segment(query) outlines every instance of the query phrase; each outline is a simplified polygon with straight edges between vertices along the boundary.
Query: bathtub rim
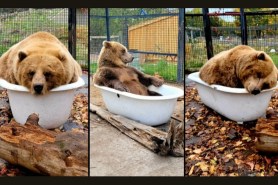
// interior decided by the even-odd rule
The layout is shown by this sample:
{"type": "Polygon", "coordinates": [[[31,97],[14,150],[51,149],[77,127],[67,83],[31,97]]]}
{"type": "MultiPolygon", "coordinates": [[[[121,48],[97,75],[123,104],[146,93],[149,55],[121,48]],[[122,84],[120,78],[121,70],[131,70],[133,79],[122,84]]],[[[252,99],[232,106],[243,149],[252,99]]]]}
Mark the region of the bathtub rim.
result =
{"type": "Polygon", "coordinates": [[[164,84],[161,87],[163,86],[167,88],[177,89],[177,94],[172,95],[154,96],[147,96],[139,95],[127,92],[120,91],[115,89],[104,86],[100,86],[96,84],[92,84],[96,87],[100,89],[115,93],[116,94],[118,94],[131,98],[143,100],[152,100],[150,101],[159,100],[165,100],[174,99],[180,97],[184,95],[184,91],[182,89],[175,87],[164,84]]]}
{"type": "MultiPolygon", "coordinates": [[[[77,81],[72,83],[59,86],[50,90],[50,92],[62,91],[71,90],[78,88],[84,85],[85,85],[85,83],[84,81],[80,76],[77,81]]],[[[18,91],[25,92],[29,92],[29,89],[24,86],[14,84],[10,83],[4,79],[0,78],[0,86],[8,90],[18,91]]]]}
{"type": "MultiPolygon", "coordinates": [[[[195,82],[209,87],[216,90],[225,92],[229,93],[242,94],[251,94],[244,88],[235,88],[219,85],[215,85],[217,84],[210,85],[203,81],[199,76],[199,73],[201,72],[195,72],[190,74],[189,73],[188,78],[191,80],[195,82]]],[[[261,91],[261,93],[269,91],[272,91],[278,88],[278,81],[276,85],[276,86],[270,89],[266,89],[261,91]]]]}

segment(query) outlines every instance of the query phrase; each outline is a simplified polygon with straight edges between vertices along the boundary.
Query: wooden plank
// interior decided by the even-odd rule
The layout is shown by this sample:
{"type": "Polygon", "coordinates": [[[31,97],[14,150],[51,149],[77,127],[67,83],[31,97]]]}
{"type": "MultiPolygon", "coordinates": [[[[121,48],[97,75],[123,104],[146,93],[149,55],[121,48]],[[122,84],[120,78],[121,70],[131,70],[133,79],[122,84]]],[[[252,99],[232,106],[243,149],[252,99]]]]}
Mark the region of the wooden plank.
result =
{"type": "MultiPolygon", "coordinates": [[[[129,49],[136,49],[142,51],[155,51],[163,53],[177,53],[178,51],[178,16],[171,16],[166,18],[165,18],[154,21],[152,21],[142,26],[141,27],[142,23],[138,24],[141,26],[135,26],[137,27],[133,29],[129,28],[128,33],[129,37],[128,39],[129,45],[129,49]]],[[[152,55],[148,55],[147,61],[148,60],[157,60],[161,58],[161,57],[156,56],[152,55]]],[[[144,23],[148,22],[149,21],[145,21],[144,23]]]]}
{"type": "Polygon", "coordinates": [[[53,176],[88,176],[88,132],[78,130],[74,130],[65,132],[57,132],[50,130],[44,129],[37,124],[39,118],[29,116],[25,125],[21,125],[13,120],[0,126],[0,157],[10,163],[22,166],[37,173],[53,176]]]}
{"type": "Polygon", "coordinates": [[[152,151],[161,155],[184,156],[184,124],[182,123],[178,124],[177,126],[173,123],[170,124],[169,132],[164,132],[160,130],[150,126],[144,125],[135,121],[129,119],[119,115],[115,115],[105,110],[100,107],[90,104],[90,111],[97,114],[119,130],[126,135],[140,143],[152,151]]]}

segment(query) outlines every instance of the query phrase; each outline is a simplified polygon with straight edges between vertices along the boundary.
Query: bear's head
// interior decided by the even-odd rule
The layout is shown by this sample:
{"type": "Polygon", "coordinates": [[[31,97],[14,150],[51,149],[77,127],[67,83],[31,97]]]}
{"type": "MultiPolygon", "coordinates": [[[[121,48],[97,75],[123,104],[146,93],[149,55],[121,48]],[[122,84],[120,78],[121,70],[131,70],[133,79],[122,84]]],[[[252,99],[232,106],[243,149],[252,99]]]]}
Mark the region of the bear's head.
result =
{"type": "Polygon", "coordinates": [[[21,84],[29,89],[31,93],[36,95],[45,94],[50,90],[65,83],[64,77],[66,73],[64,68],[63,63],[66,59],[63,54],[58,52],[53,52],[57,54],[55,56],[52,52],[51,54],[42,53],[44,54],[36,53],[30,53],[23,51],[18,51],[18,59],[15,76],[19,84],[21,84]]]}
{"type": "Polygon", "coordinates": [[[99,66],[109,65],[122,66],[133,61],[134,57],[128,52],[126,47],[121,44],[117,42],[111,41],[104,41],[103,44],[103,46],[100,53],[98,61],[99,61],[99,66]]]}
{"type": "Polygon", "coordinates": [[[262,51],[255,51],[253,52],[247,53],[246,55],[242,56],[241,61],[238,65],[239,65],[238,69],[239,69],[237,72],[244,88],[250,93],[255,95],[260,93],[262,90],[271,88],[277,85],[277,69],[269,55],[262,51]]]}

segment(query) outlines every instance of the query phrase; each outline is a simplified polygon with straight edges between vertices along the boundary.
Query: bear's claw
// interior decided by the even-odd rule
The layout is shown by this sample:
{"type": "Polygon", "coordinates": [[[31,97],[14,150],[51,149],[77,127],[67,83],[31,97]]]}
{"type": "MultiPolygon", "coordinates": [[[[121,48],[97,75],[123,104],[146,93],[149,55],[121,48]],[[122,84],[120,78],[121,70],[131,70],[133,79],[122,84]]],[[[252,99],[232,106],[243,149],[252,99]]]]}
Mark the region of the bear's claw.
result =
{"type": "Polygon", "coordinates": [[[159,87],[165,82],[163,80],[156,78],[152,78],[152,84],[157,87],[159,87]]]}
{"type": "Polygon", "coordinates": [[[118,86],[114,86],[115,89],[121,91],[125,92],[129,92],[129,89],[127,87],[116,85],[118,86]]]}

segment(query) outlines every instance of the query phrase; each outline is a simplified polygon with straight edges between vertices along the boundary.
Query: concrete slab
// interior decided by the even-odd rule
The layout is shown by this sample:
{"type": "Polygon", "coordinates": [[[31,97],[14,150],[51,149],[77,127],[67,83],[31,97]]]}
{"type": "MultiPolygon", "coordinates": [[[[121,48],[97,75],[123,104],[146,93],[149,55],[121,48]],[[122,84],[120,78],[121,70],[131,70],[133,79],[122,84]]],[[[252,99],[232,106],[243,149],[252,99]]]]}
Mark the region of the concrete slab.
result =
{"type": "Polygon", "coordinates": [[[184,176],[184,157],[169,157],[171,156],[163,157],[158,155],[149,150],[137,142],[128,137],[112,126],[105,121],[100,118],[95,114],[90,113],[90,175],[93,176],[184,176]]]}

